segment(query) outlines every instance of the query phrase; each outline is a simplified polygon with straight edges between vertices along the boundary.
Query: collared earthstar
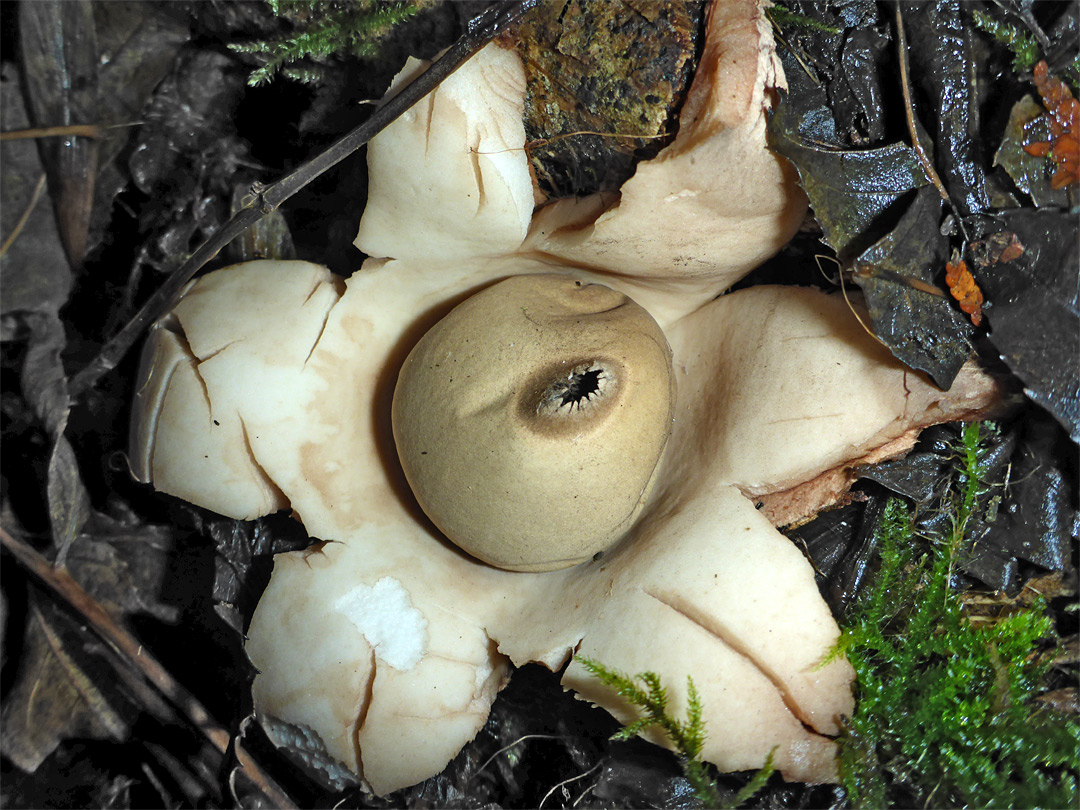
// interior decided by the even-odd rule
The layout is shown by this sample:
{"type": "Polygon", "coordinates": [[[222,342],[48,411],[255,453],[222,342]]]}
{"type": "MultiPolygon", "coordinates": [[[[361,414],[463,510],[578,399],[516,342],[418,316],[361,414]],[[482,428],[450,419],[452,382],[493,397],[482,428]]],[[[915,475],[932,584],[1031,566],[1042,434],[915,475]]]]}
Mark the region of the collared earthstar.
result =
{"type": "MultiPolygon", "coordinates": [[[[618,194],[555,202],[536,211],[521,119],[525,76],[517,55],[491,44],[370,144],[370,191],[356,245],[372,257],[347,281],[306,262],[254,261],[205,275],[156,326],[144,352],[131,441],[134,474],[160,489],[233,518],[250,519],[288,508],[319,544],[280,557],[250,626],[247,651],[260,672],[253,686],[257,713],[290,724],[381,795],[438,773],[482,726],[512,664],[538,663],[563,672],[563,684],[627,722],[635,713],[576,660],[583,655],[623,672],[655,671],[669,690],[673,713],[685,712],[687,675],[700,692],[708,734],[702,757],[725,771],[760,768],[769,754],[786,779],[816,782],[836,779],[834,735],[852,706],[850,666],[842,659],[821,665],[839,633],[802,553],[774,528],[836,501],[852,480],[851,467],[904,453],[925,425],[974,416],[995,398],[990,379],[969,363],[947,393],[896,361],[863,327],[845,299],[805,288],[753,287],[716,297],[784,244],[803,221],[805,202],[789,166],[764,148],[765,114],[784,78],[761,6],[751,0],[729,0],[709,7],[706,44],[673,143],[639,168],[618,194]],[[508,450],[518,423],[567,404],[618,421],[648,388],[651,403],[612,442],[629,442],[621,455],[583,426],[525,438],[526,453],[554,454],[533,469],[508,450]],[[421,382],[392,406],[400,368],[421,338],[463,301],[471,326],[431,344],[421,382]],[[470,472],[456,480],[455,464],[436,469],[439,497],[413,494],[425,457],[446,445],[470,472]],[[519,571],[494,567],[456,547],[434,524],[471,534],[470,522],[491,520],[475,552],[519,571]],[[498,357],[500,375],[474,387],[446,382],[456,370],[479,369],[498,357]],[[575,520],[589,526],[604,524],[589,543],[574,544],[575,520]],[[484,428],[488,412],[510,419],[511,427],[484,428]],[[568,540],[545,557],[544,537],[568,540]],[[600,342],[577,345],[574,336],[588,332],[600,342]]],[[[398,82],[422,68],[410,61],[398,82]]]]}

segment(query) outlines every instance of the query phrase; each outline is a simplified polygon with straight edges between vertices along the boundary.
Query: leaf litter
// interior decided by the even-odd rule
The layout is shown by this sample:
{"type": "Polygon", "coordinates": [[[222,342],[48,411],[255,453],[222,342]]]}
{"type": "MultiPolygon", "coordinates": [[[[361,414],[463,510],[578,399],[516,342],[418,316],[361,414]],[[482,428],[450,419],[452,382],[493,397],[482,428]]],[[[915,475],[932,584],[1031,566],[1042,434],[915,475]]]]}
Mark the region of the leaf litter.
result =
{"type": "MultiPolygon", "coordinates": [[[[1022,126],[996,133],[974,104],[1005,89],[971,83],[984,52],[973,47],[970,18],[958,3],[937,2],[924,18],[918,4],[905,5],[918,129],[952,202],[944,206],[901,124],[904,102],[895,83],[895,30],[876,3],[791,3],[791,10],[823,26],[778,25],[791,90],[770,125],[770,140],[798,166],[826,244],[880,315],[869,324],[901,359],[945,385],[972,349],[999,355],[1035,402],[1004,424],[988,461],[998,500],[984,513],[960,572],[969,584],[1021,595],[1032,574],[1058,572],[1060,599],[1075,593],[1077,439],[1075,237],[1076,213],[1060,210],[1071,191],[1048,189],[1052,174],[1028,161],[1023,180],[1005,161],[1032,139],[1022,126]],[[950,299],[945,266],[956,248],[988,302],[978,331],[950,299]],[[1026,208],[994,211],[996,181],[985,165],[994,150],[1026,208]]],[[[224,679],[181,663],[190,653],[167,653],[167,661],[199,693],[214,693],[213,709],[236,726],[245,715],[247,666],[237,643],[275,551],[306,543],[285,518],[246,524],[177,508],[140,490],[118,474],[130,364],[122,365],[79,402],[67,396],[67,371],[124,318],[111,302],[146,296],[142,266],[163,266],[226,220],[233,198],[264,172],[232,121],[253,111],[250,92],[233,83],[245,74],[199,42],[179,51],[194,22],[135,3],[123,30],[114,4],[92,4],[98,51],[114,55],[96,71],[96,124],[149,122],[112,131],[98,146],[97,188],[88,196],[85,158],[67,156],[77,194],[66,217],[87,226],[88,271],[73,292],[77,306],[61,312],[72,273],[65,264],[30,259],[65,254],[43,198],[20,236],[28,258],[4,263],[5,443],[14,439],[43,486],[15,482],[11,456],[5,465],[5,528],[46,544],[68,548],[67,567],[99,600],[153,632],[149,637],[177,638],[235,673],[224,679]],[[170,636],[178,591],[186,592],[185,620],[197,619],[197,630],[170,636]],[[189,90],[214,76],[227,99],[215,106],[189,90]],[[176,545],[189,532],[207,545],[200,564],[176,545]],[[137,78],[141,83],[117,112],[101,105],[137,78]],[[10,278],[32,290],[18,308],[7,309],[10,278]],[[189,577],[169,577],[185,559],[189,577]]],[[[499,699],[485,728],[442,775],[383,803],[346,792],[356,806],[527,804],[538,801],[559,780],[597,770],[565,804],[590,794],[610,806],[636,802],[671,808],[689,806],[687,783],[673,757],[633,743],[606,744],[612,721],[564,695],[553,676],[526,667],[499,699]],[[555,736],[555,740],[521,740],[531,734],[555,736]]],[[[26,620],[25,629],[5,636],[6,664],[48,663],[57,684],[84,685],[71,717],[71,727],[43,719],[43,738],[27,746],[44,776],[63,762],[108,788],[99,801],[115,806],[187,803],[260,805],[265,794],[236,776],[226,788],[207,784],[205,762],[163,736],[131,737],[132,708],[148,705],[135,687],[113,683],[100,661],[108,655],[42,592],[19,600],[6,586],[8,624],[26,620]],[[91,736],[122,738],[115,751],[139,748],[140,769],[128,776],[91,744],[67,741],[88,728],[91,736]]],[[[877,562],[874,532],[887,488],[932,503],[951,467],[949,429],[928,433],[909,458],[869,472],[860,498],[796,531],[825,575],[821,584],[839,613],[872,581],[877,562]]],[[[318,251],[312,236],[289,211],[253,243],[263,251],[318,251]]],[[[761,804],[833,806],[843,800],[838,790],[768,783],[761,804]]],[[[200,37],[214,24],[223,37],[252,24],[251,35],[272,34],[265,16],[239,16],[226,10],[199,13],[200,37]]],[[[322,127],[301,93],[285,84],[275,97],[313,133],[322,127]]],[[[11,183],[5,158],[4,230],[9,231],[9,189],[32,189],[41,171],[28,162],[11,183]]],[[[324,804],[326,792],[280,766],[293,795],[324,804]]],[[[248,734],[243,741],[261,759],[277,763],[272,745],[248,734]]],[[[75,110],[83,99],[51,91],[54,109],[75,110]]],[[[88,37],[74,36],[70,70],[86,57],[88,37]]],[[[67,797],[72,807],[89,800],[73,784],[67,797]]],[[[1001,79],[1011,94],[1028,81],[1018,76],[1001,79]]],[[[328,198],[326,218],[346,207],[328,198]]],[[[59,66],[46,66],[33,80],[45,81],[59,66]]],[[[4,86],[4,130],[11,91],[4,86]]],[[[28,682],[20,676],[5,703],[28,682]]]]}

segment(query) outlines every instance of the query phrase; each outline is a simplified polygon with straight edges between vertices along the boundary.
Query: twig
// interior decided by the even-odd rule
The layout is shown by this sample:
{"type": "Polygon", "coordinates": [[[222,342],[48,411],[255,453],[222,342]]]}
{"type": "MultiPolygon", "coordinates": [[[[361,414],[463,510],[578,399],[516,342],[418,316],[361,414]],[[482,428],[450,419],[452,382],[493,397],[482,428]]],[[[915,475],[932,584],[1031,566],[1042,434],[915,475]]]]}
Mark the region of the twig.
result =
{"type": "Polygon", "coordinates": [[[319,176],[361,147],[436,87],[491,40],[542,0],[505,0],[493,5],[469,23],[468,31],[424,72],[371,114],[366,121],[313,159],[269,187],[258,186],[252,188],[256,200],[235,214],[229,222],[206,240],[157,290],[119,333],[109,340],[95,359],[72,378],[69,389],[73,398],[77,398],[93,387],[101,376],[113,369],[134,344],[142,332],[171,306],[175,297],[190,279],[226,245],[265,215],[275,210],[285,201],[319,176]]]}
{"type": "MultiPolygon", "coordinates": [[[[905,106],[905,116],[915,154],[926,175],[947,205],[955,212],[955,207],[943,182],[936,171],[925,150],[918,135],[913,102],[910,90],[909,68],[907,57],[907,47],[902,15],[898,2],[895,9],[902,92],[905,106]]],[[[957,221],[963,231],[963,223],[958,215],[957,221]]]]}
{"type": "Polygon", "coordinates": [[[1035,18],[1030,6],[1020,3],[1016,8],[1012,9],[1021,19],[1028,28],[1035,36],[1043,53],[1050,53],[1053,47],[1052,43],[1035,18]]]}
{"type": "Polygon", "coordinates": [[[563,787],[573,782],[578,781],[588,776],[597,770],[603,765],[602,759],[586,772],[559,782],[550,789],[541,800],[538,807],[543,808],[545,802],[558,788],[563,787]]]}
{"type": "MultiPolygon", "coordinates": [[[[175,707],[191,721],[222,756],[227,755],[231,742],[231,734],[216,722],[198,699],[174,679],[158,661],[92,597],[88,594],[66,570],[55,567],[32,548],[0,528],[0,542],[19,562],[50,591],[60,597],[78,613],[90,630],[110,646],[127,663],[135,669],[175,707]]],[[[248,758],[239,764],[253,783],[257,785],[274,807],[291,808],[296,806],[286,793],[252,759],[248,758]]]]}
{"type": "Polygon", "coordinates": [[[496,757],[521,743],[531,739],[550,739],[554,740],[565,739],[565,735],[535,734],[527,734],[520,737],[511,743],[502,747],[492,754],[469,778],[466,782],[470,782],[484,770],[496,757]]]}
{"type": "Polygon", "coordinates": [[[31,128],[10,131],[0,132],[0,141],[47,137],[78,136],[93,138],[101,137],[103,128],[99,125],[89,124],[71,125],[49,127],[31,128]]]}

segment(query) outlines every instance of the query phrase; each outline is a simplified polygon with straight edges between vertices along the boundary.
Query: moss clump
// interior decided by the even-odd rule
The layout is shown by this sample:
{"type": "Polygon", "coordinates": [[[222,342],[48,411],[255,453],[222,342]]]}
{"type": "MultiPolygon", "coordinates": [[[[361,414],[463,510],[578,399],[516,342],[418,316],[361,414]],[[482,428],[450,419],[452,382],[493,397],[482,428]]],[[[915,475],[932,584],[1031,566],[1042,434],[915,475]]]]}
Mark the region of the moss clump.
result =
{"type": "Polygon", "coordinates": [[[1040,57],[1038,44],[1034,37],[1025,34],[1015,27],[1003,22],[998,21],[986,13],[976,9],[973,13],[973,20],[979,29],[991,35],[996,41],[1009,49],[1013,55],[1013,69],[1017,72],[1030,72],[1040,57]]]}
{"type": "Polygon", "coordinates": [[[841,770],[844,787],[855,807],[880,807],[898,803],[912,806],[1065,807],[1078,805],[1077,759],[1080,748],[1080,721],[1037,703],[1050,667],[1050,656],[1036,654],[1056,639],[1043,603],[978,625],[967,618],[962,593],[951,586],[952,574],[964,540],[966,523],[986,494],[981,484],[979,425],[965,427],[958,451],[960,467],[949,507],[952,518],[949,535],[924,541],[914,535],[912,510],[901,500],[890,501],[878,530],[880,566],[876,579],[857,605],[836,650],[846,655],[857,673],[855,714],[848,719],[841,743],[841,770]]]}
{"type": "Polygon", "coordinates": [[[297,81],[309,83],[319,80],[324,73],[316,61],[336,54],[371,59],[380,55],[380,44],[396,26],[417,14],[430,0],[403,0],[399,2],[375,0],[266,0],[274,14],[288,19],[296,28],[289,36],[247,43],[235,43],[228,46],[234,51],[257,56],[264,64],[250,75],[248,84],[256,86],[266,83],[277,73],[297,81]]]}

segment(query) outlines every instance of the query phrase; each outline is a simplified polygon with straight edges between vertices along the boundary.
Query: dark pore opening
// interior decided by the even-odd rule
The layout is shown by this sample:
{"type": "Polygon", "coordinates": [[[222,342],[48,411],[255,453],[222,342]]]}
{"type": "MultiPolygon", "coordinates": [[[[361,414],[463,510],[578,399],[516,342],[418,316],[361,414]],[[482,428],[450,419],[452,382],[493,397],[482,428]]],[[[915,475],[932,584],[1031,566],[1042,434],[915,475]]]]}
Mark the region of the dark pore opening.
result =
{"type": "Polygon", "coordinates": [[[602,368],[591,368],[583,372],[574,372],[567,381],[559,383],[560,389],[557,395],[559,408],[568,405],[572,407],[580,402],[589,400],[600,391],[600,381],[604,373],[602,368]]]}

